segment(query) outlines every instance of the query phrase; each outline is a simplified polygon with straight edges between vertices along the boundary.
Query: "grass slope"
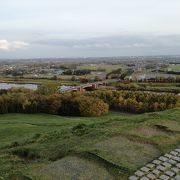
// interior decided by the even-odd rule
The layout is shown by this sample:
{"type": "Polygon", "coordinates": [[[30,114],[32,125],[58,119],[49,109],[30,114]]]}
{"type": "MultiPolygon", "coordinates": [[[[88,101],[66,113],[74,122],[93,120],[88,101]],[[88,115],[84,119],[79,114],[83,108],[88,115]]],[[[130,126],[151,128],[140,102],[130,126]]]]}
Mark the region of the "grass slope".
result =
{"type": "Polygon", "coordinates": [[[153,113],[148,113],[140,115],[134,115],[112,112],[105,116],[96,118],[65,117],[41,114],[34,115],[24,114],[12,114],[0,115],[0,178],[11,179],[57,179],[58,171],[62,172],[62,179],[68,179],[71,177],[80,178],[92,176],[93,179],[106,179],[126,179],[133,171],[160,155],[172,149],[180,144],[180,109],[173,109],[168,111],[153,113]],[[96,166],[97,172],[94,169],[96,166]]]}

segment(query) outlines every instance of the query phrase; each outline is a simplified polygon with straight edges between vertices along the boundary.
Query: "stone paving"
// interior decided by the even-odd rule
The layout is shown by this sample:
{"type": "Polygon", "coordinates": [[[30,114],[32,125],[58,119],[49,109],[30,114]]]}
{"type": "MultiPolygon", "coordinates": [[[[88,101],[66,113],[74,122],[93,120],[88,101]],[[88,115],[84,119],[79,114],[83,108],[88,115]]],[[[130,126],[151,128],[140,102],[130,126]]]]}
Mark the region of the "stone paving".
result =
{"type": "Polygon", "coordinates": [[[130,180],[180,180],[180,145],[179,147],[172,151],[168,153],[163,156],[161,156],[157,159],[154,160],[143,167],[135,172],[134,175],[130,176],[129,179],[130,180]]]}

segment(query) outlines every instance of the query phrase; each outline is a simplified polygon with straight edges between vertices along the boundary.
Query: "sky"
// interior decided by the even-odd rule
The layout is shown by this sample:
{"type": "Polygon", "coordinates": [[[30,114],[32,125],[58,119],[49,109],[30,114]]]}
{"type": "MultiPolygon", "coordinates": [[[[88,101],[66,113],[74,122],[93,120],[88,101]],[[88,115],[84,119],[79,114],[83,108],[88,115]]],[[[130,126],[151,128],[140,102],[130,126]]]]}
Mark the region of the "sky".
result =
{"type": "Polygon", "coordinates": [[[0,58],[33,58],[84,57],[95,57],[128,56],[151,55],[180,55],[180,0],[12,0],[0,0],[0,58]]]}

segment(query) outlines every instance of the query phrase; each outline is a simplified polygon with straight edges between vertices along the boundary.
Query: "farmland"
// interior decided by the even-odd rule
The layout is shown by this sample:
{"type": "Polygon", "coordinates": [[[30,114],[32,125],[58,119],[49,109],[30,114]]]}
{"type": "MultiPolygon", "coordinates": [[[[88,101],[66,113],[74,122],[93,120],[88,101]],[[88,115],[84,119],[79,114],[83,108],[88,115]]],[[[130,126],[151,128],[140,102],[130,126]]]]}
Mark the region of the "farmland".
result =
{"type": "Polygon", "coordinates": [[[125,68],[127,66],[120,64],[106,64],[103,63],[99,64],[89,64],[91,65],[86,64],[79,66],[76,68],[85,69],[89,69],[93,71],[102,71],[102,70],[108,73],[114,70],[121,68],[125,68]]]}

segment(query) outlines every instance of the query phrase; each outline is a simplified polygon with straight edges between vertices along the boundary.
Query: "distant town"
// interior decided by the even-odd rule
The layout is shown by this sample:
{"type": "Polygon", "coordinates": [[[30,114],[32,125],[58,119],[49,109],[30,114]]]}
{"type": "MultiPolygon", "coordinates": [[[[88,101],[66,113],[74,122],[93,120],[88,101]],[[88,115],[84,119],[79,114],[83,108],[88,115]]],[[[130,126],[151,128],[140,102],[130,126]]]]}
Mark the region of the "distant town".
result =
{"type": "Polygon", "coordinates": [[[117,80],[136,82],[153,81],[157,82],[162,81],[170,81],[174,82],[179,81],[180,77],[180,56],[149,56],[145,57],[124,57],[102,58],[82,58],[72,59],[68,58],[44,59],[35,59],[13,60],[0,60],[0,81],[3,82],[19,81],[20,82],[27,79],[37,82],[38,79],[54,80],[58,80],[62,85],[66,85],[80,83],[85,83],[97,81],[101,81],[109,79],[119,79],[117,80]]]}

